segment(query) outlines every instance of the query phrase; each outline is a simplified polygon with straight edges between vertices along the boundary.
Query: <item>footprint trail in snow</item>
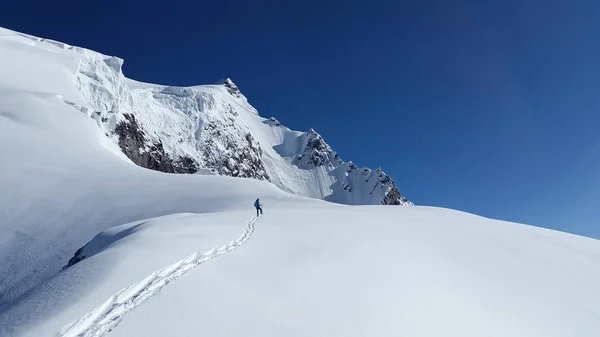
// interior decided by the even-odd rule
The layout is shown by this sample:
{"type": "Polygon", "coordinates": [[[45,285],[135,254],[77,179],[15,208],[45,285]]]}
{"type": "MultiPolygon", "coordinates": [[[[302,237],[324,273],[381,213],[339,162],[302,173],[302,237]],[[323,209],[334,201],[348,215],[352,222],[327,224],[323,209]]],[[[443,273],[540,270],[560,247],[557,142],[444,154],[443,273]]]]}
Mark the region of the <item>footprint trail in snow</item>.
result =
{"type": "Polygon", "coordinates": [[[189,256],[169,266],[154,272],[143,280],[123,289],[112,296],[99,306],[77,321],[63,327],[60,333],[60,337],[100,337],[109,332],[119,324],[127,313],[135,308],[148,299],[159,293],[165,285],[183,275],[192,269],[206,261],[211,260],[236,248],[248,241],[254,232],[255,224],[258,218],[254,217],[249,221],[243,234],[236,240],[215,248],[202,254],[196,252],[189,256]]]}

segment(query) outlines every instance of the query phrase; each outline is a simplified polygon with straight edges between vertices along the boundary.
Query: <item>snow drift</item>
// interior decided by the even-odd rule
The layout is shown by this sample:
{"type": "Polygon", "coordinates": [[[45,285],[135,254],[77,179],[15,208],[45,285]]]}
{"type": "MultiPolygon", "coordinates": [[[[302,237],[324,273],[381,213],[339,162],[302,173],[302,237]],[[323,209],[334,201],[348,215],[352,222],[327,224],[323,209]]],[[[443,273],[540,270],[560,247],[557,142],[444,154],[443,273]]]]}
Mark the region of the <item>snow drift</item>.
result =
{"type": "MultiPolygon", "coordinates": [[[[350,162],[342,162],[316,132],[295,132],[280,126],[276,120],[259,118],[231,82],[199,88],[169,88],[123,80],[119,60],[81,49],[4,30],[0,32],[0,151],[5,159],[0,168],[0,337],[81,336],[236,336],[528,336],[597,336],[600,329],[600,242],[592,239],[519,224],[497,221],[451,210],[426,207],[348,206],[339,203],[376,203],[388,197],[391,183],[380,170],[360,169],[350,162]],[[221,166],[203,167],[210,159],[192,157],[203,138],[182,133],[181,147],[161,137],[159,130],[183,130],[175,121],[188,124],[190,133],[216,122],[215,133],[226,123],[232,129],[222,138],[246,144],[242,153],[226,169],[240,172],[237,178],[220,175],[221,166]],[[179,169],[198,164],[200,174],[170,174],[133,165],[133,159],[179,169]],[[266,213],[256,220],[252,204],[259,195],[266,213]],[[141,102],[148,103],[147,115],[139,114],[134,108],[141,102]],[[221,113],[222,102],[231,103],[234,113],[221,113]],[[265,171],[252,167],[257,152],[265,171]],[[246,176],[241,172],[264,173],[266,177],[246,176]],[[187,110],[192,104],[206,104],[206,108],[187,110]],[[186,154],[193,160],[175,163],[186,154]],[[304,196],[331,199],[334,203],[304,196]],[[246,125],[252,136],[245,138],[246,125]]],[[[220,139],[215,139],[214,147],[226,153],[220,139]]]]}

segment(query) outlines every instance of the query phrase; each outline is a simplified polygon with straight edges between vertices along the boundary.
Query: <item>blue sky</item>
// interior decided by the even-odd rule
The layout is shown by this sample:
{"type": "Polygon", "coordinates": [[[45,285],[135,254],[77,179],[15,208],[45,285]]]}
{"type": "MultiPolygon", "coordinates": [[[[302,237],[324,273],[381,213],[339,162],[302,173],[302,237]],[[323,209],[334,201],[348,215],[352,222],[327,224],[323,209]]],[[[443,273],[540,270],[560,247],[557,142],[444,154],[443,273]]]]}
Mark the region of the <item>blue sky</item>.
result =
{"type": "Polygon", "coordinates": [[[292,3],[277,1],[166,2],[153,0],[91,3],[70,0],[58,2],[36,1],[6,3],[0,13],[0,26],[81,46],[125,58],[124,73],[129,77],[143,81],[175,85],[206,84],[230,76],[264,117],[274,116],[292,129],[307,130],[313,126],[345,160],[352,160],[360,166],[381,167],[395,179],[402,193],[417,204],[447,207],[495,218],[520,222],[600,238],[600,3],[596,1],[418,1],[305,1],[292,3]]]}

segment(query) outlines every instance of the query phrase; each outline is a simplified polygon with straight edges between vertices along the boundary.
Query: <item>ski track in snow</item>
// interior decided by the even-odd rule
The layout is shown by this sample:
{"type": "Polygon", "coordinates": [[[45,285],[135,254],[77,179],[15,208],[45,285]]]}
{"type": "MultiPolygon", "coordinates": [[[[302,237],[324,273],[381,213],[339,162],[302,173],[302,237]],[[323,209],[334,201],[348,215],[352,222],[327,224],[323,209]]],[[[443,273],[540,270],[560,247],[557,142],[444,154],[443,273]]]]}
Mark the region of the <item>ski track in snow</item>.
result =
{"type": "Polygon", "coordinates": [[[143,280],[121,290],[109,298],[102,304],[77,321],[63,327],[59,335],[63,337],[101,337],[108,333],[119,324],[127,313],[158,293],[165,285],[183,275],[202,263],[224,254],[240,246],[250,239],[254,231],[257,217],[253,217],[248,223],[244,233],[236,240],[210,250],[202,254],[196,252],[189,256],[169,266],[154,272],[143,280]]]}

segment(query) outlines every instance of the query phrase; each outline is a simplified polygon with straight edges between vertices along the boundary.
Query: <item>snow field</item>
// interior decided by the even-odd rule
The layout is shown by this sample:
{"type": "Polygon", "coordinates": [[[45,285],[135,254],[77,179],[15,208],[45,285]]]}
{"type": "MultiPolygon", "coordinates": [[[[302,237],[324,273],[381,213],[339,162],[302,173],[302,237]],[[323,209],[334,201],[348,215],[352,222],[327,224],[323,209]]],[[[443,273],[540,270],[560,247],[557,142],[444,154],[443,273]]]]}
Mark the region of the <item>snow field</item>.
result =
{"type": "MultiPolygon", "coordinates": [[[[225,86],[167,87],[126,80],[120,70],[122,60],[79,48],[0,29],[0,151],[6,160],[0,166],[0,337],[78,336],[145,337],[184,336],[396,336],[426,337],[449,336],[597,337],[600,330],[600,244],[598,240],[436,208],[418,207],[345,206],[285,193],[282,189],[296,194],[349,203],[375,203],[381,196],[375,171],[317,168],[306,170],[293,166],[294,151],[300,151],[306,135],[270,123],[257,115],[242,94],[231,94],[225,86]],[[173,137],[164,144],[171,151],[185,153],[199,151],[200,130],[211,122],[230,131],[222,137],[234,146],[248,144],[243,132],[250,130],[263,149],[262,159],[275,185],[263,181],[207,175],[174,175],[141,169],[125,158],[109,132],[125,113],[146,110],[140,117],[150,139],[161,139],[161,131],[173,137]],[[263,202],[265,214],[260,220],[260,229],[242,250],[233,250],[248,240],[255,227],[250,221],[241,237],[232,242],[251,214],[256,196],[263,202]],[[338,200],[332,196],[363,179],[369,181],[338,200]],[[81,246],[85,260],[61,270],[81,246]],[[191,271],[196,265],[230,251],[230,255],[191,271]]],[[[223,144],[216,144],[217,152],[228,150],[223,144]]]]}
{"type": "Polygon", "coordinates": [[[201,254],[196,252],[174,264],[154,272],[145,279],[122,290],[112,296],[108,300],[76,322],[64,327],[61,332],[61,337],[75,337],[79,336],[92,337],[99,337],[105,335],[121,322],[125,314],[159,292],[163,287],[202,263],[216,258],[240,246],[250,239],[255,229],[254,225],[257,219],[256,217],[249,221],[244,233],[237,239],[201,254]]]}

